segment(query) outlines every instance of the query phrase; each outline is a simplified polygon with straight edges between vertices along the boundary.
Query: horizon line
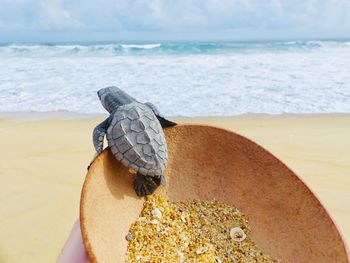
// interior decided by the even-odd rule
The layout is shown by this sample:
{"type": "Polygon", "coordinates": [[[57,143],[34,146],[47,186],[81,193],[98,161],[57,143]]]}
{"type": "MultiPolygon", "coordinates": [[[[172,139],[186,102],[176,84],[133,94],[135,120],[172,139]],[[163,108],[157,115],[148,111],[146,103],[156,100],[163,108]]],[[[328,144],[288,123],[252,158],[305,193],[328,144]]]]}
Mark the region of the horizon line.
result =
{"type": "Polygon", "coordinates": [[[40,44],[44,45],[57,44],[94,44],[131,43],[153,43],[157,42],[166,43],[180,43],[193,42],[200,43],[223,42],[241,43],[268,42],[278,42],[301,41],[328,41],[345,42],[350,41],[350,38],[346,37],[329,37],[307,38],[285,38],[260,38],[230,39],[196,39],[180,39],[176,40],[166,39],[150,39],[146,40],[134,39],[123,39],[115,40],[117,39],[105,40],[66,40],[68,41],[60,40],[44,40],[30,41],[26,40],[16,41],[0,41],[0,45],[21,44],[40,44]]]}

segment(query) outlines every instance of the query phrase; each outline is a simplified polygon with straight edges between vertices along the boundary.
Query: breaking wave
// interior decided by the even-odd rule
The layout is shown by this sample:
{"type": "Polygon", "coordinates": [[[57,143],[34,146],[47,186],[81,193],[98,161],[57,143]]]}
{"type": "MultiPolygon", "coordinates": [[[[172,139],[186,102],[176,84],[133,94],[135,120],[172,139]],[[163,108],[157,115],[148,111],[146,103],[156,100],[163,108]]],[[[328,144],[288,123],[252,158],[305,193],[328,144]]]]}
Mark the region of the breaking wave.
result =
{"type": "Polygon", "coordinates": [[[137,43],[109,44],[66,44],[62,45],[46,44],[35,45],[11,44],[6,44],[0,45],[0,56],[24,56],[31,57],[60,56],[111,56],[134,55],[178,55],[201,54],[245,53],[288,52],[305,52],[331,49],[335,48],[342,49],[350,49],[350,42],[346,41],[341,42],[337,41],[287,41],[285,42],[198,42],[158,43],[147,43],[141,44],[137,43]]]}

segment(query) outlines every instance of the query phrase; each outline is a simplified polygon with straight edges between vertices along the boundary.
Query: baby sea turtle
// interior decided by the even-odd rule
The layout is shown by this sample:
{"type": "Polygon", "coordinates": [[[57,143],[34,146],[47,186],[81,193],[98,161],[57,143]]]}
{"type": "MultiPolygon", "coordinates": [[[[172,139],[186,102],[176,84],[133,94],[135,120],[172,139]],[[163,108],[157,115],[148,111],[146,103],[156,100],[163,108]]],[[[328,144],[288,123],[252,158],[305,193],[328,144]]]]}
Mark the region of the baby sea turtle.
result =
{"type": "Polygon", "coordinates": [[[117,87],[108,87],[99,90],[97,93],[103,106],[111,115],[96,127],[93,132],[93,141],[96,152],[96,156],[103,151],[103,141],[105,134],[111,151],[118,160],[124,165],[133,169],[137,172],[134,181],[134,187],[135,191],[138,196],[144,196],[153,193],[160,184],[165,184],[165,180],[163,173],[167,163],[168,158],[166,142],[162,127],[166,127],[176,125],[176,123],[170,121],[161,116],[155,106],[149,102],[145,103],[141,103],[117,87]]]}

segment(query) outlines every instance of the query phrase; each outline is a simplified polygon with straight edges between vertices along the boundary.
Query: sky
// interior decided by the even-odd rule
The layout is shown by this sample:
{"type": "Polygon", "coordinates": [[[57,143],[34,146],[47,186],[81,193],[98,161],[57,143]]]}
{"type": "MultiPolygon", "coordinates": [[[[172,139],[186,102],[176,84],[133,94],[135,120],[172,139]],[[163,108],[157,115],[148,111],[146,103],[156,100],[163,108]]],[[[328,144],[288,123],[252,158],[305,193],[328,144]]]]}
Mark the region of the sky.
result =
{"type": "Polygon", "coordinates": [[[350,0],[183,0],[39,0],[0,0],[0,42],[38,42],[97,41],[134,40],[144,41],[155,40],[241,40],[266,39],[295,39],[350,38],[350,0]]]}

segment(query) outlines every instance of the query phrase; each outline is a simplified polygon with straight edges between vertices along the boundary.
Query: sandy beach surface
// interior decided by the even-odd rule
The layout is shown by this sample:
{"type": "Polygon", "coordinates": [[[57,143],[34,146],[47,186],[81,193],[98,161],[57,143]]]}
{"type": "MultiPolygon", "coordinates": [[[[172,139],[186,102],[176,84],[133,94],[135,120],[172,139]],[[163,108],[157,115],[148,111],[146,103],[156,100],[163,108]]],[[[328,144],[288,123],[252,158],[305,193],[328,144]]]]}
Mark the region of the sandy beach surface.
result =
{"type": "MultiPolygon", "coordinates": [[[[0,174],[1,189],[0,194],[0,262],[34,262],[55,262],[74,222],[78,218],[80,192],[86,172],[86,168],[94,154],[91,138],[91,133],[96,124],[104,119],[103,115],[96,116],[63,114],[34,114],[0,114],[0,174]]],[[[270,151],[300,175],[321,200],[335,220],[348,243],[350,239],[350,171],[350,115],[281,115],[277,116],[259,115],[249,115],[233,117],[189,118],[173,118],[180,123],[199,123],[213,125],[232,130],[252,139],[270,151]]]]}

